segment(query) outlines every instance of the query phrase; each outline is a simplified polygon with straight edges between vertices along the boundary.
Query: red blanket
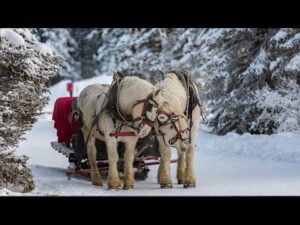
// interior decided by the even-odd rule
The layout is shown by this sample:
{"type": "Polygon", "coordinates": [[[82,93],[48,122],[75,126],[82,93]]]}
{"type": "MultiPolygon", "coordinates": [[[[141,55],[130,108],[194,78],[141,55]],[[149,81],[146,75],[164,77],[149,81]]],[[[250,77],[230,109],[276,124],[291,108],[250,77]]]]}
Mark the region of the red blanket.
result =
{"type": "Polygon", "coordinates": [[[72,109],[72,101],[77,98],[75,97],[61,97],[63,98],[58,98],[55,103],[52,118],[54,121],[54,126],[57,130],[57,135],[59,144],[60,143],[65,143],[68,147],[70,144],[71,138],[72,136],[77,134],[78,133],[77,120],[76,122],[73,118],[71,124],[69,120],[72,109]]]}

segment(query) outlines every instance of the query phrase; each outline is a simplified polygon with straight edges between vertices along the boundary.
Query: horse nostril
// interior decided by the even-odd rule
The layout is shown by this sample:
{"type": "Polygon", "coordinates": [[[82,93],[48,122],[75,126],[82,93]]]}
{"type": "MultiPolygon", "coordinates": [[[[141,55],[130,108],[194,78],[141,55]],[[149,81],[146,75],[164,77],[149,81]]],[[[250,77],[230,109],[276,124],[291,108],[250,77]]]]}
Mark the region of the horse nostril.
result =
{"type": "Polygon", "coordinates": [[[139,136],[141,137],[139,138],[144,138],[146,136],[146,132],[141,132],[139,136]]]}

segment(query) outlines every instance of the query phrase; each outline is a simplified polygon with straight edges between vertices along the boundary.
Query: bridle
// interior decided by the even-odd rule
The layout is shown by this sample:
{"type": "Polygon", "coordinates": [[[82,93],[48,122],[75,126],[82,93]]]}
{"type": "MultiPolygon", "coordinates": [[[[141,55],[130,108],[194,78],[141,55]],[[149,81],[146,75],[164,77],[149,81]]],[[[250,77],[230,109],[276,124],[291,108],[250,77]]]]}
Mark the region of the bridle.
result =
{"type": "Polygon", "coordinates": [[[158,130],[161,135],[162,135],[165,145],[169,147],[174,147],[175,141],[176,143],[178,139],[180,139],[185,142],[186,141],[188,140],[190,144],[190,138],[185,138],[185,140],[182,136],[182,132],[183,133],[190,129],[189,128],[181,129],[181,126],[179,122],[178,125],[179,128],[178,129],[175,123],[179,121],[180,118],[184,118],[187,122],[188,120],[185,116],[174,113],[175,112],[170,113],[163,111],[161,111],[157,114],[163,114],[167,116],[168,118],[169,119],[164,122],[162,122],[158,119],[157,118],[158,124],[158,130]],[[176,135],[175,135],[170,139],[168,145],[165,140],[165,136],[166,134],[162,132],[160,128],[170,124],[172,124],[176,131],[176,135]]]}
{"type": "MultiPolygon", "coordinates": [[[[158,129],[159,135],[162,135],[165,145],[169,147],[174,147],[174,143],[179,139],[190,144],[192,139],[191,135],[191,131],[193,124],[193,113],[192,113],[195,106],[195,105],[199,105],[201,111],[201,115],[203,118],[202,111],[199,97],[195,88],[195,84],[191,78],[191,76],[189,72],[185,70],[186,71],[180,71],[172,70],[168,72],[170,73],[174,73],[178,78],[181,82],[185,90],[187,99],[186,106],[184,113],[181,115],[175,114],[174,112],[170,113],[162,111],[163,112],[157,113],[159,114],[163,114],[167,116],[168,120],[162,123],[158,118],[158,129]],[[176,130],[177,134],[170,139],[169,142],[170,145],[167,144],[165,140],[165,136],[166,134],[162,132],[160,128],[163,126],[168,125],[168,124],[172,124],[176,130]],[[185,119],[189,123],[188,128],[182,130],[180,126],[180,122],[178,125],[179,129],[177,127],[175,123],[180,119],[180,117],[185,119]],[[182,133],[186,131],[187,129],[189,132],[189,137],[185,139],[182,138],[182,133]]],[[[164,73],[160,71],[161,72],[163,81],[165,78],[164,73]]]]}
{"type": "MultiPolygon", "coordinates": [[[[158,104],[153,98],[155,91],[153,91],[144,99],[138,100],[133,104],[132,109],[132,110],[138,105],[143,103],[143,105],[141,113],[139,117],[133,118],[130,116],[125,116],[126,121],[123,121],[122,125],[116,130],[121,130],[122,126],[126,125],[138,131],[146,124],[152,128],[154,127],[154,125],[155,119],[154,121],[148,118],[147,113],[148,112],[152,112],[153,108],[158,108],[158,104]],[[137,122],[141,121],[138,126],[134,126],[133,124],[137,122]]],[[[123,136],[136,136],[135,132],[116,132],[111,132],[110,136],[116,136],[114,137],[123,136]]]]}
{"type": "Polygon", "coordinates": [[[132,120],[131,122],[136,123],[134,122],[141,121],[142,126],[143,125],[146,124],[151,127],[153,128],[154,127],[154,123],[155,121],[150,120],[147,116],[147,112],[152,112],[153,107],[156,108],[158,107],[158,103],[153,99],[154,91],[153,92],[149,94],[146,98],[147,99],[138,100],[133,104],[132,109],[136,106],[142,103],[143,103],[143,106],[142,111],[140,116],[133,119],[132,120]]]}

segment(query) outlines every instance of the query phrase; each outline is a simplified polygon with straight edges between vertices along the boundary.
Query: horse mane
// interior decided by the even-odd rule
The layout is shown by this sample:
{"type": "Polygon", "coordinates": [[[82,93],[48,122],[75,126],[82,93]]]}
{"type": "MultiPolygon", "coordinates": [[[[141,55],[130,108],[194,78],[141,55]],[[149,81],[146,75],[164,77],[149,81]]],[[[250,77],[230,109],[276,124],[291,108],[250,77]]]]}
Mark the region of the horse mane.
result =
{"type": "Polygon", "coordinates": [[[157,89],[161,89],[161,95],[167,103],[163,104],[163,105],[160,110],[167,111],[172,111],[180,114],[184,113],[185,109],[186,109],[187,95],[185,89],[183,85],[175,73],[168,73],[165,75],[165,79],[161,81],[155,85],[157,89]]]}
{"type": "Polygon", "coordinates": [[[180,113],[184,113],[185,115],[189,117],[194,109],[197,105],[201,106],[197,87],[195,83],[192,79],[187,71],[181,71],[171,70],[165,75],[163,80],[156,85],[157,88],[163,88],[162,95],[170,104],[165,104],[160,110],[166,111],[170,110],[174,112],[180,113]],[[176,97],[178,98],[172,100],[172,95],[176,97]],[[182,110],[183,104],[185,107],[183,111],[182,110]],[[170,106],[173,105],[174,107],[170,106]],[[188,108],[187,105],[185,105],[188,104],[188,108]],[[188,100],[187,98],[188,95],[188,100]]]}

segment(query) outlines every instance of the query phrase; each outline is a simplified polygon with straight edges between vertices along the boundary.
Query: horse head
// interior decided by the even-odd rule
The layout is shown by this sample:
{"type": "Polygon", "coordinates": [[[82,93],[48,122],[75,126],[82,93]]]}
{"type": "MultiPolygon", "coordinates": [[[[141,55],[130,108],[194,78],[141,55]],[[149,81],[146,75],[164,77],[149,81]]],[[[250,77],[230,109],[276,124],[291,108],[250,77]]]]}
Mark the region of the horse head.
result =
{"type": "Polygon", "coordinates": [[[159,110],[156,123],[156,130],[158,134],[162,136],[164,143],[168,146],[173,146],[175,143],[181,147],[181,149],[186,150],[189,148],[190,142],[189,132],[188,119],[183,113],[176,113],[170,108],[168,102],[163,102],[164,107],[159,110]]]}
{"type": "Polygon", "coordinates": [[[146,137],[154,126],[155,121],[157,116],[157,112],[158,108],[161,103],[161,101],[160,90],[153,90],[145,99],[139,100],[133,105],[132,114],[133,119],[132,121],[135,128],[137,128],[138,132],[138,137],[141,138],[146,137]]]}

